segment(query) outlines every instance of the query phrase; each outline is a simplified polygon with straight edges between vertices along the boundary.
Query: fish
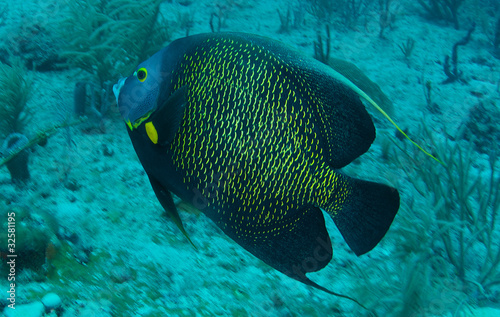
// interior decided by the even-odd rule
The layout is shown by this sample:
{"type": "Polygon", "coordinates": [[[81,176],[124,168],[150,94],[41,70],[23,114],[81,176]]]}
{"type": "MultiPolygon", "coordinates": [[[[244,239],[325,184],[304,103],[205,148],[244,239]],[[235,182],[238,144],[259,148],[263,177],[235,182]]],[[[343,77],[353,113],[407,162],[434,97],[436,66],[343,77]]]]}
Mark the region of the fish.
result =
{"type": "Polygon", "coordinates": [[[340,170],[366,152],[374,141],[376,132],[373,122],[360,98],[375,104],[361,89],[335,70],[278,41],[252,34],[227,32],[195,35],[175,40],[138,66],[131,76],[120,79],[113,89],[121,115],[136,153],[147,175],[159,202],[191,243],[171,194],[203,212],[229,237],[249,252],[278,271],[298,281],[326,292],[354,300],[348,296],[336,293],[309,279],[305,274],[319,271],[328,265],[334,253],[322,210],[330,215],[350,249],[359,256],[373,249],[388,231],[399,209],[400,199],[398,190],[387,185],[350,177],[340,170]]]}

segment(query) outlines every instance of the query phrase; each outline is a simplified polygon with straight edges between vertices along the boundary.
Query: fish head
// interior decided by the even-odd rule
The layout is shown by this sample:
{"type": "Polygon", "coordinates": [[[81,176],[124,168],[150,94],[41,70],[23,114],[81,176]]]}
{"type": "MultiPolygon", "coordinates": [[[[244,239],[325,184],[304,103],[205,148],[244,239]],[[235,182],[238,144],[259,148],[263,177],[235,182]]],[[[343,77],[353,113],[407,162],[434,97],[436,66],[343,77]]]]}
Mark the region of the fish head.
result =
{"type": "Polygon", "coordinates": [[[113,91],[116,98],[118,108],[123,118],[130,130],[137,128],[143,121],[147,120],[150,116],[157,108],[160,90],[169,76],[170,72],[164,70],[164,53],[161,49],[160,51],[147,60],[138,65],[136,69],[132,75],[128,77],[120,79],[113,87],[113,91]]]}

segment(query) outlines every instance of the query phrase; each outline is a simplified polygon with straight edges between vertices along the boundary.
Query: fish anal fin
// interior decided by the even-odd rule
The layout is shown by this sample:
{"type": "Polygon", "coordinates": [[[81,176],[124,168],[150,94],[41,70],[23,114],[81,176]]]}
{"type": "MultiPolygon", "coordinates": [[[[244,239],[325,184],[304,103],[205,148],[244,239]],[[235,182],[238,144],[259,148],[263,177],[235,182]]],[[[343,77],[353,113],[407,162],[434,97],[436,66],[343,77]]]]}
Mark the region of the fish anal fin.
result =
{"type": "Polygon", "coordinates": [[[197,248],[190,238],[184,227],[181,219],[173,200],[171,193],[161,185],[158,181],[151,177],[149,177],[150,182],[155,193],[160,203],[164,209],[173,221],[195,249],[197,248]]]}
{"type": "MultiPolygon", "coordinates": [[[[251,224],[250,228],[263,233],[256,233],[249,235],[239,236],[234,232],[230,231],[231,226],[227,226],[223,231],[247,250],[269,265],[281,272],[301,282],[305,273],[319,271],[327,265],[332,257],[332,245],[325,224],[323,214],[318,207],[308,206],[295,210],[274,210],[269,212],[275,215],[279,214],[284,216],[280,222],[270,223],[265,225],[251,224]]],[[[265,209],[261,214],[268,214],[265,209]]]]}
{"type": "Polygon", "coordinates": [[[279,230],[277,235],[270,239],[266,239],[256,244],[247,240],[235,239],[239,244],[266,263],[277,270],[294,279],[307,285],[318,289],[332,295],[350,300],[356,303],[367,310],[361,303],[352,297],[334,292],[310,280],[306,275],[306,273],[316,272],[322,269],[330,262],[333,252],[330,238],[327,231],[323,214],[319,208],[312,206],[306,206],[296,210],[288,211],[287,217],[289,222],[295,224],[285,230],[279,230]]]}

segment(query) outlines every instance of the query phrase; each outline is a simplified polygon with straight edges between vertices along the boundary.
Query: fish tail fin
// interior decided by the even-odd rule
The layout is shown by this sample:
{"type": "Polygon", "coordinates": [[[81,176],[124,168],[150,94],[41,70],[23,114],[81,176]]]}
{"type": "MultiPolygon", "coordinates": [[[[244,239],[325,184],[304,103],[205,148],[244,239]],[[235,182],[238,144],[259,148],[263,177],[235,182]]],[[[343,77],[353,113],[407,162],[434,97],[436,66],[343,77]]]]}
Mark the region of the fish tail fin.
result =
{"type": "Polygon", "coordinates": [[[325,209],[331,216],[343,237],[351,249],[359,256],[371,250],[377,245],[387,232],[399,208],[400,197],[397,190],[389,186],[377,183],[355,179],[347,178],[346,176],[347,186],[336,192],[335,197],[325,209]]]}

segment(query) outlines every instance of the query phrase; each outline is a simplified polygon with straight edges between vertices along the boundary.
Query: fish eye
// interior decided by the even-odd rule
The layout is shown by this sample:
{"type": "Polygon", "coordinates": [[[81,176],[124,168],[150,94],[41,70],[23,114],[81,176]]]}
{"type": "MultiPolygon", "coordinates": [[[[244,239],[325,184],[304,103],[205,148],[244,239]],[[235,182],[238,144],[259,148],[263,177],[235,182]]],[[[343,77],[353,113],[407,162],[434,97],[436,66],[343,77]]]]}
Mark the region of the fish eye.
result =
{"type": "Polygon", "coordinates": [[[140,82],[144,82],[146,80],[147,76],[147,70],[144,68],[140,68],[137,72],[137,77],[140,82]]]}

